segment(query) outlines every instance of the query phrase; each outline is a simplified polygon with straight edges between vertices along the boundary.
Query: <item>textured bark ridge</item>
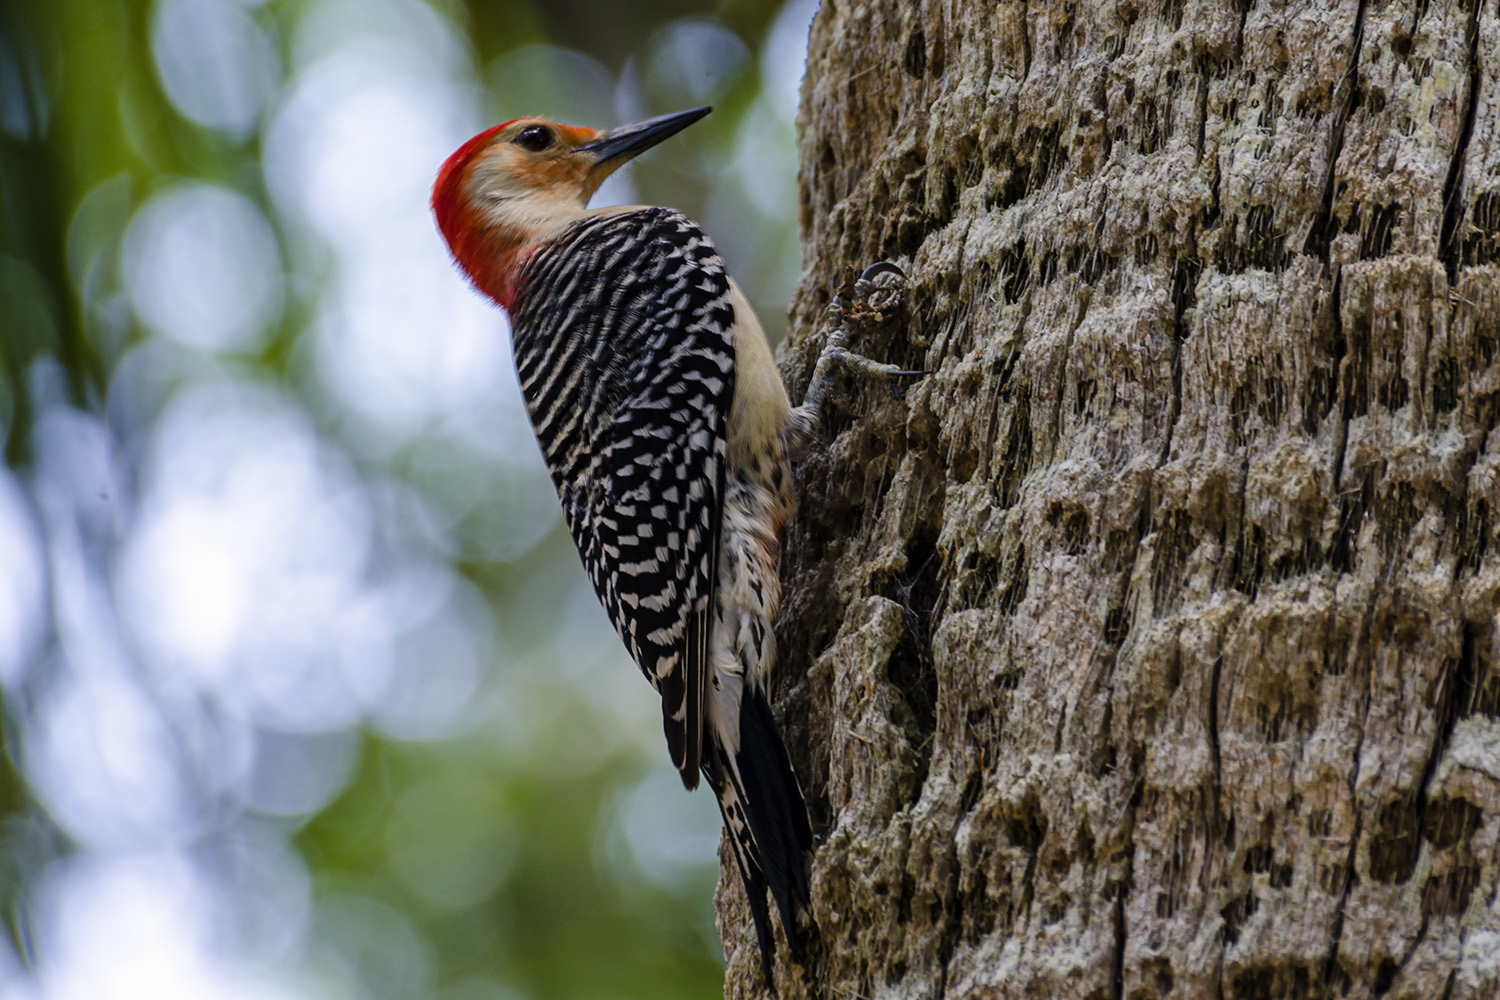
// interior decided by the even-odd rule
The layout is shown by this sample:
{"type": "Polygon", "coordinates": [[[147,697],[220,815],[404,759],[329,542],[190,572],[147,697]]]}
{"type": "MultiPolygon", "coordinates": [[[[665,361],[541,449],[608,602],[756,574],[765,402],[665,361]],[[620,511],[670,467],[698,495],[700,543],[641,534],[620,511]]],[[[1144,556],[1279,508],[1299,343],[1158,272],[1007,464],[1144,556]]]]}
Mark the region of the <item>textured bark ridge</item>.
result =
{"type": "MultiPolygon", "coordinates": [[[[906,315],[852,345],[870,356],[936,372],[898,402],[884,386],[851,386],[800,478],[802,509],[788,530],[777,702],[822,838],[813,872],[814,938],[804,970],[781,963],[776,988],[786,998],[1490,998],[1500,995],[1500,432],[1500,13],[1495,0],[1418,3],[825,1],[813,26],[801,132],[804,274],[783,364],[797,393],[827,333],[825,309],[841,268],[892,258],[911,272],[906,315]]],[[[739,890],[726,864],[727,996],[767,996],[739,890]]]]}

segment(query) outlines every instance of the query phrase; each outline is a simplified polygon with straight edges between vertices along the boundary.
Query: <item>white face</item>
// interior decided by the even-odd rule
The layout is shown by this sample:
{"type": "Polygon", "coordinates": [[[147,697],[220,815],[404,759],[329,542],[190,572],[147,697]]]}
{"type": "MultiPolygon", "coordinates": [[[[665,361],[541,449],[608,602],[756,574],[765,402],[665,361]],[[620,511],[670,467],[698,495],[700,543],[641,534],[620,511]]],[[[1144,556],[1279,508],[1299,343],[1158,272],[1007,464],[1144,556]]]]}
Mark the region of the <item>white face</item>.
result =
{"type": "Polygon", "coordinates": [[[600,134],[593,130],[542,122],[535,119],[522,119],[504,126],[474,158],[464,184],[464,199],[491,225],[534,233],[551,229],[577,214],[613,167],[599,164],[590,153],[576,150],[600,134]]]}

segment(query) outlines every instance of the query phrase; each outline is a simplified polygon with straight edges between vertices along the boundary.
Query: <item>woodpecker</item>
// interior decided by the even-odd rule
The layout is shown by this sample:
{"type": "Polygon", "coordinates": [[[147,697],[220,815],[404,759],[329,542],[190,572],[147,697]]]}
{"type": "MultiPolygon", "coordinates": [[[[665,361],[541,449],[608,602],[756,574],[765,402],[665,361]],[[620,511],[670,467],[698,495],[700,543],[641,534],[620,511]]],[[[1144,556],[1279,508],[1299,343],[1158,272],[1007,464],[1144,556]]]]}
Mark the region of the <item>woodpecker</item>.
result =
{"type": "Polygon", "coordinates": [[[767,698],[780,589],[777,573],[780,530],[795,506],[790,462],[813,440],[821,401],[839,368],[890,378],[923,374],[869,361],[844,350],[842,324],[821,356],[803,406],[792,408],[759,322],[704,231],[677,211],[658,207],[585,207],[604,179],[628,160],[710,113],[706,106],[603,131],[526,116],[491,128],[469,139],[443,164],[433,188],[432,211],[455,259],[477,289],[503,307],[509,316],[516,367],[531,421],[588,577],[627,649],[660,696],[669,757],[690,791],[702,775],[716,795],[754,920],[763,967],[770,983],[773,949],[766,892],[774,898],[793,957],[801,957],[797,916],[809,905],[808,859],[814,846],[807,808],[767,698]]]}

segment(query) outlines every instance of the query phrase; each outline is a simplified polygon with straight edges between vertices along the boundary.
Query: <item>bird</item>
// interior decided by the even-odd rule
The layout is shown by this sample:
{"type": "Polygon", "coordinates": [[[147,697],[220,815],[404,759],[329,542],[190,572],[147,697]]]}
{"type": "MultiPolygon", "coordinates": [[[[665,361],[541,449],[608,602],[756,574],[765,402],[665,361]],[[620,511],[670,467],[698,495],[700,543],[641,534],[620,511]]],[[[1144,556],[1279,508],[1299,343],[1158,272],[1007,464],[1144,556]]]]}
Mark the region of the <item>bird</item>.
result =
{"type": "MultiPolygon", "coordinates": [[[[716,797],[749,905],[767,983],[772,981],[773,940],[766,895],[773,897],[793,959],[802,958],[799,916],[809,923],[809,869],[814,843],[808,809],[768,697],[781,588],[777,573],[780,531],[795,509],[792,463],[810,447],[831,380],[841,369],[891,379],[924,374],[870,361],[847,351],[842,321],[821,354],[803,404],[792,408],[761,324],[704,230],[675,209],[650,206],[586,207],[603,181],[622,164],[709,114],[704,106],[604,130],[529,117],[510,120],[472,136],[442,164],[432,190],[432,212],[454,259],[475,288],[503,308],[509,317],[515,364],[528,413],[589,581],[630,654],[659,695],[669,756],[688,791],[704,779],[716,797]]],[[[900,271],[884,262],[867,270],[860,288],[882,270],[900,271]]]]}

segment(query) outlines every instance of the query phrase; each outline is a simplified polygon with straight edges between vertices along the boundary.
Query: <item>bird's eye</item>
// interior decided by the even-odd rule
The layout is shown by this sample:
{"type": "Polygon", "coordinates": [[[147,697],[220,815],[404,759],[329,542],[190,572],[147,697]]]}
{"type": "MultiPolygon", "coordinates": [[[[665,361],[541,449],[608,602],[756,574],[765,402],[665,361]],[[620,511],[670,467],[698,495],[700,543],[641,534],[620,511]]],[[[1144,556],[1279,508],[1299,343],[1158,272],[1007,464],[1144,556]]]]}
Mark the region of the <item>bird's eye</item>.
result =
{"type": "Polygon", "coordinates": [[[531,125],[522,129],[514,141],[529,151],[540,152],[550,147],[554,141],[553,131],[542,125],[531,125]]]}

